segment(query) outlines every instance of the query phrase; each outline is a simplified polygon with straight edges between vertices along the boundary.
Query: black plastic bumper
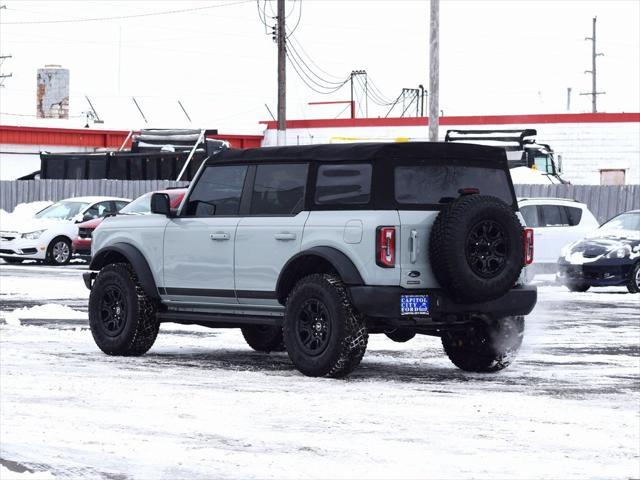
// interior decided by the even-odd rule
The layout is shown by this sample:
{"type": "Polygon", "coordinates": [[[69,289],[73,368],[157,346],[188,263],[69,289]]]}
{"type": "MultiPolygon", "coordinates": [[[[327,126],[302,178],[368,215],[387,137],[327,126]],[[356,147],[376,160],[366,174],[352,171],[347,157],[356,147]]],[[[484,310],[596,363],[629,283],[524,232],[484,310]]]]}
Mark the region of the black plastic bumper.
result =
{"type": "Polygon", "coordinates": [[[402,317],[400,310],[400,297],[407,294],[420,295],[424,294],[429,295],[430,305],[429,317],[437,318],[452,314],[456,315],[473,314],[486,314],[496,317],[516,315],[527,315],[534,309],[537,299],[537,287],[528,285],[516,287],[503,296],[496,299],[480,303],[455,303],[444,291],[437,289],[424,290],[418,289],[406,289],[399,287],[375,286],[353,286],[349,287],[350,296],[354,305],[359,312],[370,317],[393,319],[402,317]]]}
{"type": "Polygon", "coordinates": [[[558,261],[558,279],[563,283],[584,283],[593,286],[617,286],[626,284],[633,266],[633,262],[628,259],[602,259],[593,263],[581,265],[576,265],[570,264],[565,261],[558,261]]]}
{"type": "Polygon", "coordinates": [[[93,271],[88,271],[90,272],[85,272],[82,274],[83,280],[87,289],[91,290],[92,288],[92,284],[94,280],[97,275],[97,272],[93,271]]]}

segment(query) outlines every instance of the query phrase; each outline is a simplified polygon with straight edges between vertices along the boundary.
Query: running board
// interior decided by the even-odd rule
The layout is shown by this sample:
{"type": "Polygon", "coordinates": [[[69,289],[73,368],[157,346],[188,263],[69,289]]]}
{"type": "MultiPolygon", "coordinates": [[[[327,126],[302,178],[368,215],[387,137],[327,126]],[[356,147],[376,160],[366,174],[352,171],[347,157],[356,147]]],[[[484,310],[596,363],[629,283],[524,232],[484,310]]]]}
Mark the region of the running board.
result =
{"type": "Polygon", "coordinates": [[[245,315],[224,314],[205,312],[168,311],[157,313],[157,317],[161,323],[166,322],[170,322],[184,324],[193,324],[211,327],[222,328],[235,328],[247,325],[259,325],[282,326],[283,322],[283,317],[279,316],[267,316],[245,315]]]}

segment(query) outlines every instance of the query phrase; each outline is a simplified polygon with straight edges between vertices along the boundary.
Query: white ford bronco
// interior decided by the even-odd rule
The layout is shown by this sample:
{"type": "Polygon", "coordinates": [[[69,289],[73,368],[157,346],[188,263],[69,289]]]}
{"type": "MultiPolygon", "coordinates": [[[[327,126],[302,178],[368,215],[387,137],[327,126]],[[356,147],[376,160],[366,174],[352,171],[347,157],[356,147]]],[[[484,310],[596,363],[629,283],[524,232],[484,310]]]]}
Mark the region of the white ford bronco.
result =
{"type": "Polygon", "coordinates": [[[162,192],[152,195],[152,215],[115,217],[105,220],[93,235],[93,259],[84,280],[90,290],[89,317],[92,334],[100,350],[111,355],[142,355],[152,347],[162,321],[202,325],[215,328],[240,328],[248,344],[257,351],[286,351],[295,367],[305,375],[339,377],[349,374],[362,360],[370,334],[381,333],[401,343],[421,334],[440,336],[445,352],[456,366],[466,371],[493,372],[508,366],[523,341],[524,317],[534,309],[537,296],[535,287],[522,285],[522,268],[533,260],[533,233],[522,228],[504,149],[453,143],[319,145],[260,148],[245,150],[224,149],[210,156],[200,167],[177,213],[169,208],[169,197],[162,192]]]}

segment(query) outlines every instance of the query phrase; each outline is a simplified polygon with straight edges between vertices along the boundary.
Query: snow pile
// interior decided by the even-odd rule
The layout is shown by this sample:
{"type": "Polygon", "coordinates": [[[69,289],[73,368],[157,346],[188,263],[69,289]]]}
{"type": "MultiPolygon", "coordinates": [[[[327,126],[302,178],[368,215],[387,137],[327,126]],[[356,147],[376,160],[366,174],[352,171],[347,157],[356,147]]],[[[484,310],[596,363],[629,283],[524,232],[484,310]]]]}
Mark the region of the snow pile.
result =
{"type": "Polygon", "coordinates": [[[31,472],[27,471],[21,472],[17,472],[10,470],[0,463],[0,478],[8,480],[51,480],[56,478],[52,473],[48,472],[31,472]]]}
{"type": "Polygon", "coordinates": [[[10,229],[12,225],[23,223],[33,217],[37,213],[53,203],[50,201],[37,201],[35,202],[18,204],[11,213],[1,210],[0,211],[0,227],[4,230],[10,229]]]}
{"type": "Polygon", "coordinates": [[[8,312],[3,312],[3,315],[7,324],[12,325],[20,325],[20,319],[86,319],[88,315],[84,312],[81,312],[64,305],[54,304],[46,304],[44,305],[40,305],[29,308],[25,307],[8,312]]]}

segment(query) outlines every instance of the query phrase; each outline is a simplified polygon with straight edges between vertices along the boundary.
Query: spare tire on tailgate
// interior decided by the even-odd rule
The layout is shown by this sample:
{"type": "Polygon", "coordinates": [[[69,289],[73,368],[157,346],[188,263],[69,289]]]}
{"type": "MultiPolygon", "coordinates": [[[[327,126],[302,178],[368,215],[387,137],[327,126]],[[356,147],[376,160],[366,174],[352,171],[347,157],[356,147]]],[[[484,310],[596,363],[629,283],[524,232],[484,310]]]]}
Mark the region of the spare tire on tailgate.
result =
{"type": "Polygon", "coordinates": [[[450,203],[440,212],[433,225],[430,237],[429,252],[432,269],[436,278],[440,284],[454,300],[466,303],[480,302],[495,299],[507,293],[515,284],[523,266],[523,229],[512,207],[496,197],[473,194],[460,197],[450,203]]]}

